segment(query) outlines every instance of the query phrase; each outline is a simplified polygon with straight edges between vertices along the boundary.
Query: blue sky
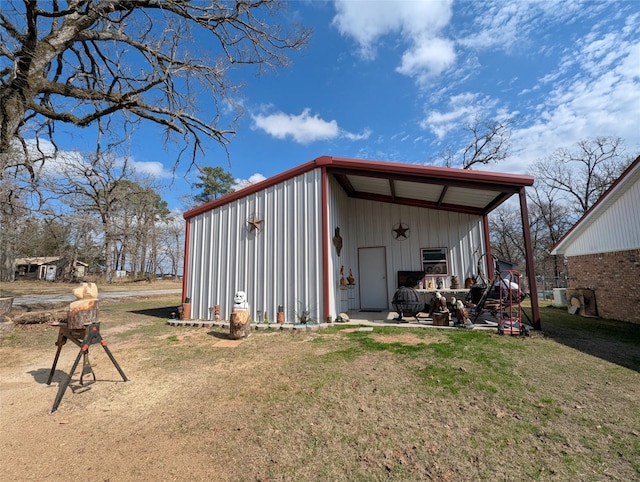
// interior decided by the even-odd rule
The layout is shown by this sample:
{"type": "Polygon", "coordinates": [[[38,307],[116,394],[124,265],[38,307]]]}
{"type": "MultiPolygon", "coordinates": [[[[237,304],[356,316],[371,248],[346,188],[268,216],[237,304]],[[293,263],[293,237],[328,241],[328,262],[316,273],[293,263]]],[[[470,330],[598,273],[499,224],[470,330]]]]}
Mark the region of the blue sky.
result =
{"type": "MultiPolygon", "coordinates": [[[[627,155],[640,154],[640,1],[605,2],[573,0],[514,1],[297,1],[288,3],[287,17],[314,29],[308,47],[290,55],[292,66],[256,77],[251,69],[238,71],[245,85],[240,99],[246,110],[229,145],[230,167],[225,154],[213,141],[206,144],[207,156],[199,160],[200,165],[224,166],[241,182],[266,178],[323,155],[408,163],[441,164],[440,155],[446,148],[458,149],[470,138],[463,128],[475,116],[489,120],[507,116],[512,120],[511,155],[508,160],[482,169],[525,174],[531,163],[591,136],[618,136],[624,141],[627,155]]],[[[157,133],[150,126],[137,133],[132,156],[140,170],[150,172],[167,182],[177,153],[163,149],[157,133]]],[[[189,185],[197,180],[195,171],[186,174],[187,162],[180,166],[174,184],[162,194],[171,208],[184,209],[179,196],[193,193],[189,185]]]]}

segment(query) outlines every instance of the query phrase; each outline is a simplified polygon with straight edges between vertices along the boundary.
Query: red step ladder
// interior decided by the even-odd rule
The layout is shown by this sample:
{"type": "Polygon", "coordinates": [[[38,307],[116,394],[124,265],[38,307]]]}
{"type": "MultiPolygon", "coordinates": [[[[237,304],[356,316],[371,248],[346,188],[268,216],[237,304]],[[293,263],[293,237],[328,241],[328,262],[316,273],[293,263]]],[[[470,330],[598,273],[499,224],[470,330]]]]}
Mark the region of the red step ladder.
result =
{"type": "Polygon", "coordinates": [[[501,270],[499,278],[499,295],[500,303],[498,315],[498,334],[505,335],[525,335],[528,333],[522,321],[523,312],[521,306],[522,295],[520,287],[520,272],[513,270],[501,270]]]}

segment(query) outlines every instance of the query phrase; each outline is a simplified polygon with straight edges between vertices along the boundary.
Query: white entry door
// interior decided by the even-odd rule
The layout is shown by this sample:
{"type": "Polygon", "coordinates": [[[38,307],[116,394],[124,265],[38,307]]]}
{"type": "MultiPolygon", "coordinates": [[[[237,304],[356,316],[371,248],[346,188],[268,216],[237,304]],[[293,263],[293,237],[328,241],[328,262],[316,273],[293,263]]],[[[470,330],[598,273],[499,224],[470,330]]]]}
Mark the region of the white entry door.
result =
{"type": "Polygon", "coordinates": [[[386,260],[386,254],[385,247],[376,247],[372,248],[359,248],[358,254],[359,272],[360,296],[360,309],[364,311],[371,310],[384,310],[388,309],[387,283],[386,260]]]}

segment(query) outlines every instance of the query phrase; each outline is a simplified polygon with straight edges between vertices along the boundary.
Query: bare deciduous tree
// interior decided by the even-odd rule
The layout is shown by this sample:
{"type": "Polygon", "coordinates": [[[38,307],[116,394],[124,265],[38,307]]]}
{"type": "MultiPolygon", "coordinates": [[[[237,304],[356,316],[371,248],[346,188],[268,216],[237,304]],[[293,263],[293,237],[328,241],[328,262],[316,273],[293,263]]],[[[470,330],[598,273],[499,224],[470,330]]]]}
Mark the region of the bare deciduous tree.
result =
{"type": "Polygon", "coordinates": [[[119,234],[118,216],[126,205],[131,194],[130,181],[135,175],[126,158],[118,158],[114,155],[96,155],[83,159],[79,159],[75,157],[64,157],[56,160],[57,164],[55,171],[49,172],[47,180],[47,190],[55,195],[74,211],[97,216],[103,241],[106,270],[106,281],[111,283],[114,269],[114,251],[119,234]]]}
{"type": "MultiPolygon", "coordinates": [[[[0,5],[0,156],[17,144],[27,151],[26,134],[38,139],[44,133],[55,144],[54,128],[57,123],[69,123],[82,128],[120,112],[123,122],[140,119],[157,124],[183,138],[183,151],[189,149],[194,159],[204,135],[226,145],[231,130],[220,127],[220,103],[237,106],[233,97],[237,87],[228,75],[234,65],[254,65],[259,69],[284,66],[287,62],[286,52],[303,46],[309,35],[307,30],[294,26],[288,31],[277,23],[269,24],[267,19],[282,20],[279,10],[285,4],[279,0],[213,0],[206,2],[182,0],[3,0],[0,5]],[[203,98],[214,103],[200,110],[203,98]]],[[[1,169],[10,161],[6,154],[2,160],[1,169]]]]}
{"type": "Polygon", "coordinates": [[[538,180],[534,185],[533,189],[528,191],[529,215],[531,234],[534,241],[534,253],[536,265],[536,273],[543,278],[553,280],[553,287],[562,287],[561,281],[563,268],[562,261],[548,253],[551,248],[571,227],[572,223],[571,209],[559,194],[558,189],[550,188],[538,180]]]}
{"type": "Polygon", "coordinates": [[[158,266],[162,269],[168,265],[171,274],[176,278],[179,274],[180,264],[183,258],[185,222],[183,217],[177,213],[170,213],[167,217],[163,219],[159,227],[158,236],[158,266]]]}
{"type": "Polygon", "coordinates": [[[524,250],[524,245],[522,233],[522,225],[519,210],[517,207],[509,205],[502,205],[492,212],[489,218],[489,224],[491,240],[491,249],[493,254],[502,260],[508,261],[516,265],[524,265],[526,258],[524,250]]]}
{"type": "MultiPolygon", "coordinates": [[[[583,140],[577,143],[575,150],[561,149],[546,159],[535,163],[532,170],[536,180],[533,189],[528,189],[529,217],[529,227],[533,243],[537,276],[552,281],[553,287],[558,287],[562,282],[564,267],[562,260],[550,255],[549,251],[581,215],[594,204],[619,176],[628,164],[628,160],[623,159],[620,139],[609,137],[583,140]]],[[[523,244],[521,237],[522,228],[516,212],[508,205],[504,205],[494,211],[490,217],[491,243],[492,249],[501,258],[518,263],[524,259],[523,244]]]]}
{"type": "Polygon", "coordinates": [[[538,183],[541,183],[549,189],[564,194],[566,200],[573,209],[572,221],[574,222],[592,206],[620,175],[629,162],[622,154],[621,138],[613,137],[598,137],[593,139],[582,140],[577,143],[574,150],[563,148],[557,150],[549,157],[534,164],[533,173],[538,183]]]}
{"type": "Polygon", "coordinates": [[[18,235],[20,231],[20,225],[29,216],[29,210],[27,204],[28,191],[22,188],[21,184],[21,180],[17,174],[16,169],[5,165],[0,165],[0,281],[14,281],[14,272],[13,265],[16,253],[18,249],[18,235]]]}
{"type": "Polygon", "coordinates": [[[511,123],[508,119],[498,120],[482,120],[479,116],[475,116],[472,121],[465,125],[464,129],[470,134],[470,139],[464,147],[457,151],[450,148],[444,151],[441,155],[447,167],[459,166],[464,169],[468,169],[477,164],[488,164],[498,162],[507,158],[509,154],[510,142],[510,132],[509,128],[511,123]]]}

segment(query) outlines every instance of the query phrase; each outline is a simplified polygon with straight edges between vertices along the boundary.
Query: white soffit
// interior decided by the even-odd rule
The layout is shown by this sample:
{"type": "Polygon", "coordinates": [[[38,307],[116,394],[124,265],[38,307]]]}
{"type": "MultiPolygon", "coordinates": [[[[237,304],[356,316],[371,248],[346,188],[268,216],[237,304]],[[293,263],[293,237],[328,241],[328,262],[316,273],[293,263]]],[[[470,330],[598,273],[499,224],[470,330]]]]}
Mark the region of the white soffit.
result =
{"type": "Polygon", "coordinates": [[[495,198],[499,194],[494,191],[453,187],[449,187],[446,192],[445,196],[443,199],[443,203],[448,204],[471,206],[480,208],[485,206],[495,199],[495,198]]]}
{"type": "Polygon", "coordinates": [[[394,181],[395,185],[395,193],[397,197],[422,200],[424,201],[437,202],[441,195],[443,188],[441,185],[402,181],[394,181]]]}
{"type": "Polygon", "coordinates": [[[350,174],[346,176],[351,186],[356,193],[368,195],[378,195],[387,197],[391,199],[402,199],[456,206],[464,206],[481,209],[493,202],[500,193],[495,191],[470,187],[448,186],[442,184],[416,181],[396,180],[380,177],[373,177],[350,174]]]}
{"type": "Polygon", "coordinates": [[[391,195],[391,189],[389,180],[384,178],[368,177],[352,175],[349,175],[348,178],[355,191],[366,193],[379,194],[389,196],[391,195]]]}

